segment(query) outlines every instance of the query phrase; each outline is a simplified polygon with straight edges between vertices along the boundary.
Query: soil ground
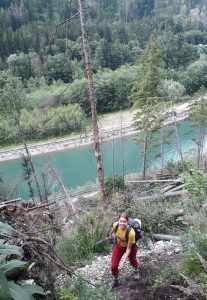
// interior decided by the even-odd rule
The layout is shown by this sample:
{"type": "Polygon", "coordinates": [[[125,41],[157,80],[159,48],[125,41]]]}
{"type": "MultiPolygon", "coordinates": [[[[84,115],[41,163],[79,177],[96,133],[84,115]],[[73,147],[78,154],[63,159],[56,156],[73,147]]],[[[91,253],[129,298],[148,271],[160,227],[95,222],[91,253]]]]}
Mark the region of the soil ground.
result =
{"type": "Polygon", "coordinates": [[[132,277],[124,276],[121,282],[120,286],[114,289],[114,293],[117,295],[119,300],[126,300],[124,299],[136,300],[140,299],[145,300],[160,300],[169,299],[174,300],[183,299],[180,291],[172,289],[170,286],[166,285],[164,287],[157,289],[154,294],[152,286],[154,281],[162,274],[168,271],[169,267],[179,265],[181,260],[181,256],[177,254],[173,253],[169,255],[161,254],[163,255],[152,255],[144,257],[140,259],[140,278],[138,281],[134,281],[132,277]]]}
{"type": "MultiPolygon", "coordinates": [[[[168,273],[171,268],[175,268],[180,266],[182,259],[182,249],[180,245],[169,242],[161,242],[156,243],[153,250],[141,250],[138,256],[140,263],[139,272],[140,270],[140,279],[135,282],[132,276],[133,271],[128,263],[121,272],[119,278],[120,284],[112,290],[112,291],[118,300],[162,300],[166,299],[175,300],[182,300],[198,299],[196,298],[189,298],[179,290],[170,286],[174,284],[179,286],[179,282],[173,282],[173,278],[168,279],[170,283],[160,284],[160,275],[168,273]],[[157,287],[153,293],[153,285],[155,282],[157,287]]],[[[111,279],[110,268],[110,255],[102,257],[99,257],[91,264],[79,270],[85,278],[94,284],[103,284],[108,285],[111,279]]]]}

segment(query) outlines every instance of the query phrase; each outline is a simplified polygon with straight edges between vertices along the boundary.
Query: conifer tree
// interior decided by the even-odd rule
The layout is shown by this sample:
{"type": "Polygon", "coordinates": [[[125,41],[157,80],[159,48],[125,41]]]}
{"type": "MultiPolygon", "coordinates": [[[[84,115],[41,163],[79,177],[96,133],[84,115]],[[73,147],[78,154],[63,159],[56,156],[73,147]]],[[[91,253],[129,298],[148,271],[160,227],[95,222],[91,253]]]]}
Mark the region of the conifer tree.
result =
{"type": "Polygon", "coordinates": [[[203,159],[204,141],[204,139],[206,134],[207,120],[207,103],[205,98],[203,97],[193,104],[191,111],[189,115],[189,119],[194,123],[193,125],[196,129],[197,134],[195,140],[195,142],[197,146],[197,166],[198,170],[201,166],[201,164],[203,159]]]}
{"type": "Polygon", "coordinates": [[[143,54],[140,59],[138,64],[139,66],[139,72],[138,76],[139,80],[135,82],[132,89],[130,98],[134,104],[134,107],[138,107],[141,108],[146,105],[152,105],[156,103],[160,100],[159,94],[157,90],[162,78],[162,68],[164,64],[156,41],[154,37],[152,36],[149,41],[143,54]]]}
{"type": "Polygon", "coordinates": [[[160,99],[158,91],[158,87],[161,81],[162,77],[162,69],[163,63],[158,46],[154,37],[152,36],[148,43],[144,52],[140,59],[138,75],[139,80],[135,83],[132,89],[130,97],[134,104],[134,107],[142,109],[136,115],[135,126],[140,132],[138,136],[138,141],[143,144],[143,169],[142,174],[144,180],[146,176],[147,160],[147,153],[151,147],[154,143],[152,134],[158,129],[159,117],[158,119],[159,103],[160,99]]]}

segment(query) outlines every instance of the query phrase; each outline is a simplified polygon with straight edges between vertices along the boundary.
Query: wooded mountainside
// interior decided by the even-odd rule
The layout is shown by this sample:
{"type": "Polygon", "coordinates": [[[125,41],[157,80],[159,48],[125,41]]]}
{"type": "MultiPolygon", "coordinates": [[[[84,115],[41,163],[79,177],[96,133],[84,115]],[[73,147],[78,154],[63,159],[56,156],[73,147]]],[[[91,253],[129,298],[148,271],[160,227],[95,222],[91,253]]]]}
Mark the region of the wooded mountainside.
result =
{"type": "MultiPolygon", "coordinates": [[[[0,124],[0,139],[4,145],[18,142],[18,137],[11,117],[14,106],[11,102],[13,98],[21,127],[27,139],[32,140],[64,135],[76,131],[80,131],[85,128],[90,111],[88,100],[86,82],[84,76],[84,66],[79,16],[72,17],[78,13],[78,1],[66,0],[50,0],[46,1],[36,0],[0,0],[0,34],[1,38],[0,53],[0,110],[3,117],[0,124]]],[[[206,58],[207,30],[207,8],[205,0],[119,0],[115,1],[105,0],[90,0],[85,3],[87,16],[87,26],[90,42],[92,63],[95,76],[95,88],[97,100],[97,112],[103,113],[131,107],[134,101],[131,95],[132,88],[135,82],[144,79],[141,64],[145,71],[150,63],[149,55],[153,55],[153,51],[146,52],[147,46],[159,50],[162,63],[158,66],[161,70],[158,80],[151,85],[151,90],[156,90],[156,96],[160,97],[165,101],[179,101],[188,99],[202,87],[207,87],[207,78],[206,74],[207,62],[206,58]],[[150,39],[153,34],[154,40],[150,39]]],[[[156,64],[157,58],[151,59],[152,63],[156,64]]]]}
{"type": "MultiPolygon", "coordinates": [[[[0,175],[0,299],[93,300],[137,299],[150,300],[170,299],[175,300],[207,299],[207,195],[206,158],[204,154],[207,123],[207,103],[206,99],[207,73],[207,0],[85,0],[90,50],[94,75],[94,82],[98,114],[134,107],[139,108],[134,125],[139,131],[135,140],[143,146],[143,166],[141,175],[132,174],[132,180],[124,180],[124,155],[121,176],[114,174],[106,179],[104,190],[109,198],[101,202],[100,195],[82,195],[73,201],[54,167],[49,163],[35,169],[27,146],[27,142],[72,134],[73,132],[91,131],[91,112],[85,77],[78,0],[0,0],[0,141],[1,147],[21,143],[27,155],[22,160],[23,176],[18,178],[18,185],[6,188],[0,175]],[[145,235],[139,246],[148,247],[149,251],[141,250],[140,263],[140,280],[134,284],[125,269],[121,273],[121,286],[112,293],[105,285],[110,281],[110,257],[105,256],[112,248],[107,241],[110,228],[121,211],[126,211],[133,218],[140,218],[145,235]],[[176,113],[173,107],[175,102],[183,102],[192,99],[198,100],[185,103],[189,110],[188,118],[196,131],[193,141],[196,145],[195,162],[185,160],[180,142],[176,113]],[[159,146],[160,172],[156,168],[148,171],[147,166],[149,149],[159,146]],[[180,162],[164,161],[164,144],[176,143],[180,162]],[[31,199],[26,203],[19,198],[12,199],[21,181],[26,181],[31,199]],[[86,264],[94,259],[94,254],[99,256],[90,277],[86,264]],[[156,239],[171,240],[167,243],[155,244],[156,239]],[[86,272],[82,278],[78,274],[84,265],[86,272]],[[171,140],[172,128],[175,133],[177,140],[171,140]],[[171,117],[171,125],[164,122],[171,117]],[[180,243],[172,243],[172,238],[180,243]],[[100,283],[94,281],[100,278],[100,283]]],[[[101,165],[97,163],[100,175],[101,165]]],[[[68,166],[68,173],[74,171],[68,166]]],[[[138,157],[133,157],[135,165],[138,157]]],[[[96,151],[97,158],[101,151],[96,151]]]]}

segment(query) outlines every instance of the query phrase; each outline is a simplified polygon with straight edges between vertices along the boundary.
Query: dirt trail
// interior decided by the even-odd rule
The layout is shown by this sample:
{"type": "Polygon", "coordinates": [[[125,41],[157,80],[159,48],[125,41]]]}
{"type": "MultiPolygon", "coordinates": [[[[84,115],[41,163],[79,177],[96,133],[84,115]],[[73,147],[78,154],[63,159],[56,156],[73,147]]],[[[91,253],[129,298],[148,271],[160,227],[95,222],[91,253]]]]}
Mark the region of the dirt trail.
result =
{"type": "MultiPolygon", "coordinates": [[[[168,271],[170,266],[179,266],[182,258],[182,250],[180,245],[170,242],[157,242],[153,250],[141,250],[138,256],[140,263],[140,278],[138,281],[134,281],[132,277],[132,269],[128,263],[122,271],[119,277],[120,281],[120,285],[112,290],[119,300],[158,300],[169,299],[174,300],[181,299],[185,299],[180,291],[173,289],[170,285],[160,289],[155,293],[153,295],[152,286],[153,282],[160,275],[168,271]]],[[[111,281],[110,264],[110,255],[106,256],[98,257],[93,263],[79,270],[83,276],[93,283],[96,284],[107,284],[111,281]]]]}

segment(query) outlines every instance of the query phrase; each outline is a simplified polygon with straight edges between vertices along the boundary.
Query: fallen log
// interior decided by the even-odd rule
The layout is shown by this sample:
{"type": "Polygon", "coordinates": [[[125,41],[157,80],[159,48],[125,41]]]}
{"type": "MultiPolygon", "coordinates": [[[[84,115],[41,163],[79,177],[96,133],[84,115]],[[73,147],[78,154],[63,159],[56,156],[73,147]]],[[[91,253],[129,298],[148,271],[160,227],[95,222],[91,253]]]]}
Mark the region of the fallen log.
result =
{"type": "Polygon", "coordinates": [[[183,180],[181,179],[163,179],[159,180],[128,180],[130,181],[126,180],[126,183],[152,183],[167,182],[179,182],[183,183],[183,180]]]}
{"type": "Polygon", "coordinates": [[[166,194],[158,195],[154,195],[146,196],[138,198],[137,199],[137,200],[141,201],[139,200],[143,201],[154,200],[159,200],[161,198],[167,198],[181,196],[185,194],[186,192],[182,190],[181,191],[177,191],[173,192],[170,191],[165,193],[166,194]]]}
{"type": "Polygon", "coordinates": [[[164,194],[164,195],[166,198],[171,197],[181,196],[185,194],[187,192],[183,190],[180,191],[176,191],[172,192],[170,191],[164,194]]]}
{"type": "Polygon", "coordinates": [[[44,208],[48,207],[54,204],[56,204],[56,202],[54,201],[52,202],[51,202],[44,204],[38,205],[31,208],[23,209],[27,212],[28,212],[44,208]]]}
{"type": "Polygon", "coordinates": [[[155,233],[151,234],[152,238],[155,240],[171,241],[171,240],[174,241],[180,241],[180,236],[167,235],[161,234],[153,234],[155,233]]]}
{"type": "Polygon", "coordinates": [[[163,194],[164,193],[174,188],[175,186],[175,182],[174,184],[168,185],[164,188],[163,188],[162,192],[163,190],[163,194]]]}
{"type": "Polygon", "coordinates": [[[167,215],[168,214],[171,216],[176,218],[184,215],[184,210],[182,209],[173,209],[175,210],[171,210],[167,211],[167,215]]]}
{"type": "Polygon", "coordinates": [[[21,198],[17,198],[17,199],[8,200],[3,202],[0,202],[0,205],[6,205],[14,202],[18,202],[22,200],[21,198]]]}
{"type": "Polygon", "coordinates": [[[171,192],[173,192],[178,191],[183,189],[184,185],[184,184],[177,186],[172,188],[170,191],[171,192]]]}

